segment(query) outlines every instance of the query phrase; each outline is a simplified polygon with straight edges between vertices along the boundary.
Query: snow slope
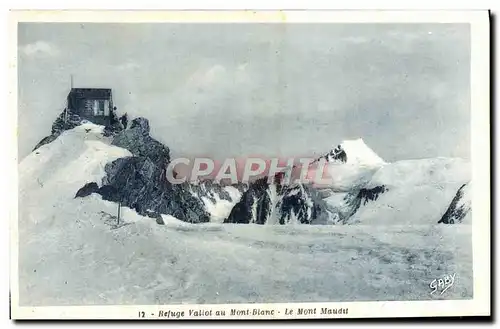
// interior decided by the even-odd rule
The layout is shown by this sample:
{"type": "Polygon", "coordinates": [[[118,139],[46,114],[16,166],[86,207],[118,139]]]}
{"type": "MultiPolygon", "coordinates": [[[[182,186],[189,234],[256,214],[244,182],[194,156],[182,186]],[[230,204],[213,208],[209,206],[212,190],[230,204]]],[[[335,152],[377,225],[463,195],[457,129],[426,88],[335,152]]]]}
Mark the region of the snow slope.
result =
{"type": "Polygon", "coordinates": [[[344,164],[332,163],[325,166],[323,179],[324,178],[326,183],[318,182],[320,183],[315,182],[314,186],[320,189],[329,189],[336,192],[347,192],[357,188],[361,188],[370,182],[373,176],[380,168],[379,166],[368,166],[352,164],[344,164]]]}
{"type": "Polygon", "coordinates": [[[375,173],[372,179],[365,187],[369,189],[383,186],[385,191],[377,196],[376,201],[370,201],[363,203],[351,219],[351,223],[359,223],[371,225],[390,224],[436,224],[449,206],[458,190],[462,185],[470,181],[471,170],[470,163],[461,159],[445,158],[400,161],[384,166],[375,173]]]}
{"type": "Polygon", "coordinates": [[[188,224],[164,215],[166,226],[157,225],[153,219],[141,217],[127,208],[123,208],[123,217],[127,224],[117,229],[111,228],[100,211],[111,214],[116,213],[116,205],[102,200],[95,194],[86,198],[68,199],[65,207],[44,220],[25,222],[21,240],[19,264],[21,305],[151,304],[338,301],[460,299],[472,297],[471,225],[393,226],[328,226],[292,225],[288,226],[220,224],[188,224]],[[458,283],[444,295],[430,295],[429,282],[446,273],[456,273],[458,283]]]}
{"type": "Polygon", "coordinates": [[[22,160],[19,166],[19,183],[20,219],[37,221],[51,216],[62,208],[66,207],[67,203],[83,185],[92,181],[100,183],[105,173],[104,167],[108,162],[131,155],[127,150],[109,145],[110,140],[102,135],[103,127],[90,123],[85,123],[73,129],[63,132],[57,139],[50,143],[42,146],[22,160]]]}

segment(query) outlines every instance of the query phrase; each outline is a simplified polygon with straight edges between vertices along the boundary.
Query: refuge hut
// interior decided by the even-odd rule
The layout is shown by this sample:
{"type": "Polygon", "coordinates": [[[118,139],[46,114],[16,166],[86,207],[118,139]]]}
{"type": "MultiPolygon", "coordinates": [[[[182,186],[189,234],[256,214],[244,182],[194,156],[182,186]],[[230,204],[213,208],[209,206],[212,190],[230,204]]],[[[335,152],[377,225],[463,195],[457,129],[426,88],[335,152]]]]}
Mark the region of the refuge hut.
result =
{"type": "Polygon", "coordinates": [[[70,112],[77,114],[82,118],[97,124],[107,126],[111,124],[111,121],[113,110],[112,90],[107,88],[71,88],[71,90],[67,97],[67,107],[70,112]]]}

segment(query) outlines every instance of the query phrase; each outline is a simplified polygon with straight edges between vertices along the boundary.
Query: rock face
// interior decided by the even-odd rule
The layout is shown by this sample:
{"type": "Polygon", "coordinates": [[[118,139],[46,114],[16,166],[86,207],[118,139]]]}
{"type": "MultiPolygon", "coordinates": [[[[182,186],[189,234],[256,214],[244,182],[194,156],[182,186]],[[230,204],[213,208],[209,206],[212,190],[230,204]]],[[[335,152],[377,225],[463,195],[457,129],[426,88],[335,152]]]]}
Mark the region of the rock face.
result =
{"type": "Polygon", "coordinates": [[[242,196],[239,202],[234,206],[225,222],[226,223],[247,223],[254,222],[258,224],[264,224],[266,219],[264,214],[267,214],[269,203],[265,203],[262,198],[265,198],[265,195],[269,186],[267,182],[267,176],[252,183],[246,192],[242,196]]]}
{"type": "MultiPolygon", "coordinates": [[[[133,120],[130,129],[124,131],[118,120],[111,120],[112,124],[104,128],[103,134],[107,136],[114,136],[112,144],[129,150],[134,156],[126,158],[121,158],[105,165],[106,176],[103,180],[101,187],[95,182],[89,183],[78,190],[75,197],[84,197],[94,193],[102,194],[103,199],[121,203],[135,210],[142,215],[158,214],[162,213],[172,215],[182,220],[190,222],[209,222],[209,215],[204,209],[202,203],[190,194],[188,184],[172,185],[166,180],[165,169],[170,160],[169,149],[149,135],[149,121],[143,117],[133,120]]],[[[64,131],[75,128],[85,122],[81,117],[68,110],[68,114],[61,113],[52,126],[52,133],[40,141],[34,149],[53,141],[64,131]],[[63,120],[67,114],[67,120],[63,120]]],[[[155,215],[157,222],[163,222],[161,216],[155,215]]]]}
{"type": "Polygon", "coordinates": [[[156,223],[160,225],[164,225],[165,224],[161,215],[157,212],[151,211],[147,211],[146,214],[149,217],[155,219],[156,223]]]}
{"type": "Polygon", "coordinates": [[[171,215],[181,220],[193,223],[206,222],[210,220],[209,214],[205,210],[202,203],[191,195],[186,184],[173,185],[166,180],[163,165],[156,164],[146,157],[131,157],[127,158],[120,158],[106,165],[105,170],[107,174],[103,181],[102,187],[98,191],[106,201],[120,202],[124,205],[136,210],[139,214],[147,216],[151,213],[158,213],[171,215]]]}
{"type": "Polygon", "coordinates": [[[201,197],[205,197],[213,203],[217,202],[216,195],[219,199],[229,201],[233,201],[231,196],[229,192],[221,185],[217,184],[210,180],[205,180],[197,184],[191,184],[190,187],[192,193],[201,197]]]}
{"type": "Polygon", "coordinates": [[[297,223],[306,224],[311,224],[325,222],[329,220],[330,215],[326,208],[325,204],[313,188],[299,183],[290,185],[283,185],[279,182],[268,183],[268,177],[264,177],[253,182],[242,196],[241,199],[233,208],[225,223],[239,223],[246,224],[250,223],[261,224],[280,224],[280,225],[297,223]]]}
{"type": "Polygon", "coordinates": [[[450,205],[438,223],[449,224],[454,224],[459,223],[466,222],[471,213],[471,197],[470,193],[471,185],[472,184],[468,183],[461,186],[457,192],[450,205]]]}
{"type": "Polygon", "coordinates": [[[209,180],[205,180],[189,184],[189,189],[192,195],[202,200],[215,221],[222,221],[228,214],[232,207],[240,200],[241,196],[247,189],[247,184],[239,183],[229,185],[227,184],[222,184],[209,180]]]}
{"type": "Polygon", "coordinates": [[[225,222],[230,223],[283,224],[293,223],[310,224],[350,224],[350,220],[360,207],[370,202],[375,202],[380,195],[389,190],[384,184],[371,187],[366,187],[372,176],[385,162],[372,151],[361,139],[349,141],[344,141],[332,150],[318,158],[315,162],[323,160],[329,165],[334,165],[335,173],[332,182],[333,186],[312,186],[308,184],[298,183],[290,185],[282,185],[278,183],[269,184],[267,177],[255,181],[242,196],[240,202],[236,204],[225,222]]]}
{"type": "Polygon", "coordinates": [[[99,187],[97,183],[93,182],[85,184],[82,188],[81,187],[78,191],[75,196],[75,198],[80,197],[85,197],[90,195],[99,191],[99,187]]]}
{"type": "Polygon", "coordinates": [[[154,163],[164,165],[168,164],[170,161],[169,149],[161,143],[154,139],[150,135],[150,129],[148,120],[144,118],[135,118],[131,124],[130,129],[124,130],[118,133],[114,138],[112,144],[113,145],[127,149],[135,156],[148,158],[154,163]]]}
{"type": "Polygon", "coordinates": [[[106,200],[117,202],[136,210],[139,214],[148,216],[152,213],[171,215],[181,220],[193,223],[208,222],[210,218],[201,201],[194,197],[189,191],[188,183],[172,185],[166,178],[166,168],[170,161],[169,149],[149,135],[149,121],[144,118],[133,119],[130,129],[119,132],[114,138],[112,144],[129,150],[134,156],[126,158],[121,158],[109,163],[105,167],[106,175],[98,192],[106,200]]]}
{"type": "Polygon", "coordinates": [[[346,163],[347,161],[347,155],[345,151],[340,144],[334,149],[333,149],[327,153],[318,158],[316,161],[319,161],[320,159],[324,159],[329,163],[336,163],[334,162],[342,163],[346,163]]]}
{"type": "Polygon", "coordinates": [[[209,222],[213,215],[208,210],[217,210],[216,206],[222,200],[227,203],[221,205],[226,207],[236,202],[245,186],[238,184],[231,190],[209,181],[198,184],[185,183],[181,184],[173,184],[168,181],[166,175],[166,169],[170,161],[169,148],[150,136],[149,121],[144,118],[138,118],[131,121],[130,129],[124,130],[117,130],[112,127],[105,127],[105,135],[107,128],[109,134],[113,136],[112,145],[127,149],[134,156],[121,158],[106,164],[104,169],[106,174],[99,186],[96,182],[86,184],[76,193],[76,197],[84,197],[96,192],[106,200],[119,203],[136,210],[139,214],[155,218],[159,224],[163,223],[160,213],[170,215],[184,221],[194,223],[209,222]],[[211,208],[207,209],[206,199],[211,203],[211,208]]]}
{"type": "MultiPolygon", "coordinates": [[[[360,206],[377,199],[379,195],[387,191],[387,187],[383,185],[366,188],[365,186],[370,180],[373,174],[383,162],[362,140],[344,141],[332,150],[318,158],[316,162],[324,159],[328,165],[338,165],[335,177],[347,182],[347,186],[342,193],[335,193],[328,188],[299,183],[288,185],[281,185],[280,183],[268,184],[268,177],[260,179],[253,183],[243,195],[240,201],[233,209],[225,222],[229,223],[284,224],[294,223],[311,224],[350,224],[349,220],[358,210],[360,206]],[[360,172],[356,171],[357,166],[363,167],[360,172]],[[332,200],[328,200],[331,194],[335,194],[332,200]]],[[[335,189],[339,188],[340,184],[336,184],[335,189]]]]}

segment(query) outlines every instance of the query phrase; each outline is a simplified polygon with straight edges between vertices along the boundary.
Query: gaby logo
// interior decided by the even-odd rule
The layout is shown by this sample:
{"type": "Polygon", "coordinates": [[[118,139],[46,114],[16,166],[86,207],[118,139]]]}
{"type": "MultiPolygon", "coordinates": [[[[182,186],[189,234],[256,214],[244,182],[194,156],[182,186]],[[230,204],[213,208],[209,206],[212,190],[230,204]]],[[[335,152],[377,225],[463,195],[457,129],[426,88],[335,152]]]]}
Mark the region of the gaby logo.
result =
{"type": "Polygon", "coordinates": [[[430,284],[430,288],[433,289],[431,293],[432,294],[437,293],[435,292],[440,291],[440,295],[441,295],[451,287],[454,283],[456,275],[456,273],[451,274],[453,275],[445,275],[439,278],[432,280],[430,284]]]}
{"type": "Polygon", "coordinates": [[[262,158],[255,157],[251,158],[241,159],[230,158],[226,159],[221,163],[217,163],[213,160],[209,158],[196,158],[192,161],[187,158],[177,158],[172,160],[169,164],[166,170],[166,177],[171,184],[180,184],[187,181],[192,182],[196,182],[202,179],[212,179],[219,183],[223,181],[228,183],[235,184],[239,182],[246,183],[262,177],[268,177],[268,183],[278,182],[284,185],[292,184],[296,182],[329,185],[331,176],[327,161],[323,158],[319,159],[309,158],[289,158],[285,159],[275,158],[262,158]]]}

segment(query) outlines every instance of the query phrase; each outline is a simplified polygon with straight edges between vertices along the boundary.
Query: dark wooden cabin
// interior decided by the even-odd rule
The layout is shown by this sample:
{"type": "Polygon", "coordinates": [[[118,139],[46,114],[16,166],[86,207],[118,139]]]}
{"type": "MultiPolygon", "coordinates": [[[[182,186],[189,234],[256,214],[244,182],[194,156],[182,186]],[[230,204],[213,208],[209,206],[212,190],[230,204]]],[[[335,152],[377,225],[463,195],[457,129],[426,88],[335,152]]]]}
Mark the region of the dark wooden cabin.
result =
{"type": "Polygon", "coordinates": [[[72,88],[67,98],[68,109],[72,112],[79,115],[82,118],[101,125],[109,125],[111,116],[113,109],[112,90],[105,88],[72,88]]]}

